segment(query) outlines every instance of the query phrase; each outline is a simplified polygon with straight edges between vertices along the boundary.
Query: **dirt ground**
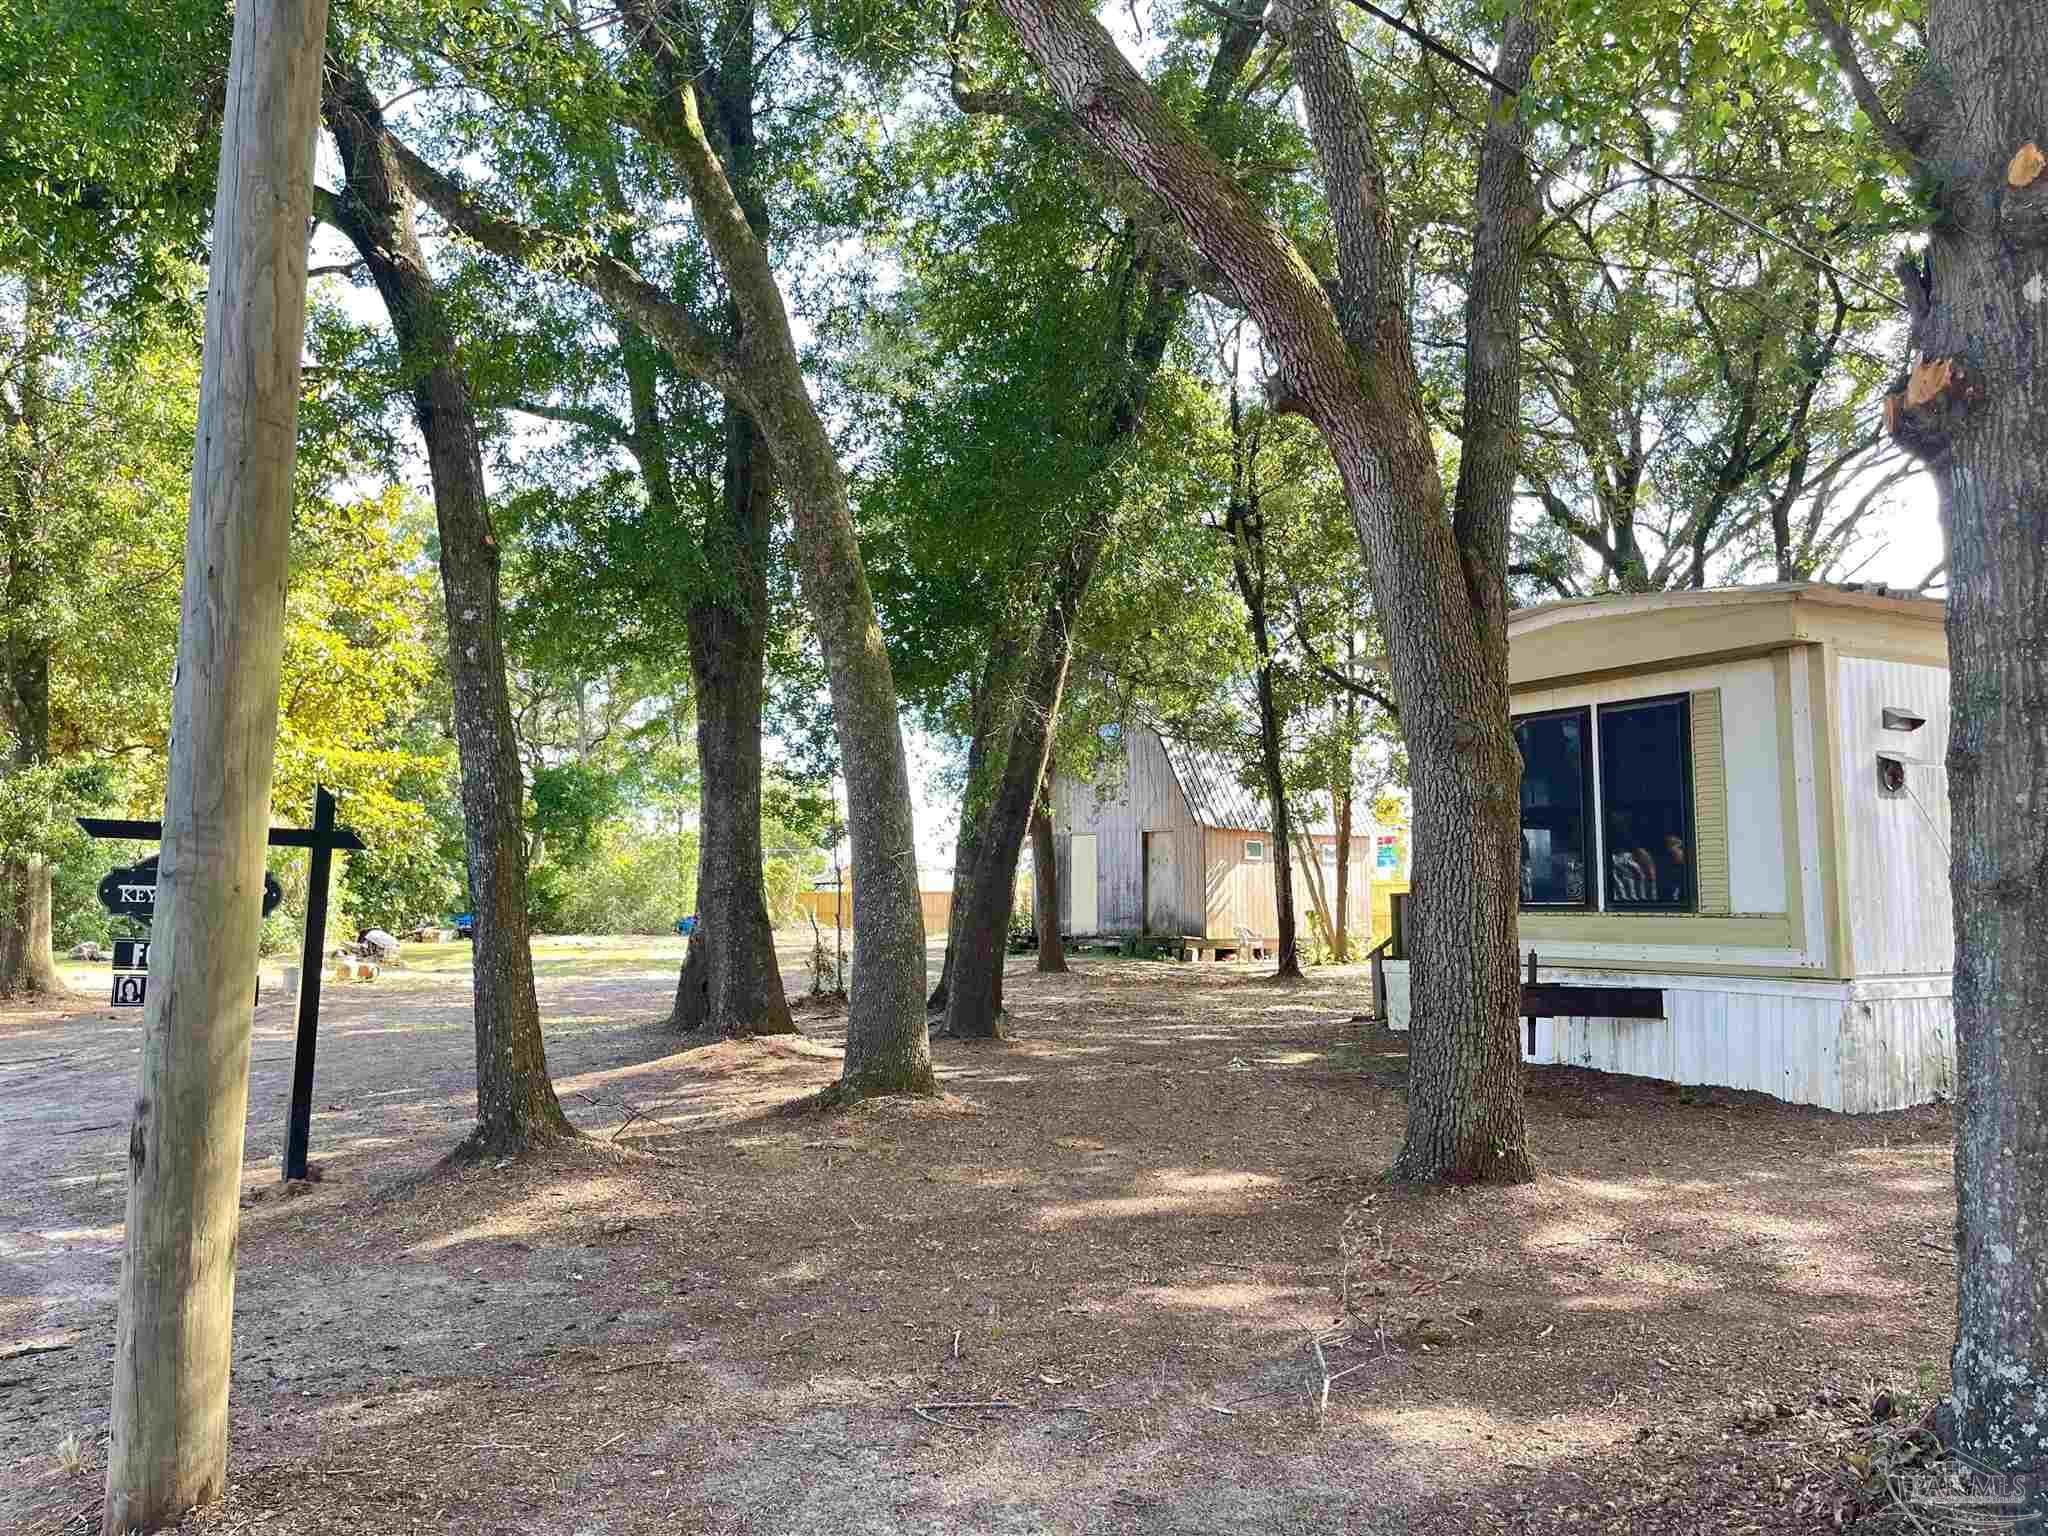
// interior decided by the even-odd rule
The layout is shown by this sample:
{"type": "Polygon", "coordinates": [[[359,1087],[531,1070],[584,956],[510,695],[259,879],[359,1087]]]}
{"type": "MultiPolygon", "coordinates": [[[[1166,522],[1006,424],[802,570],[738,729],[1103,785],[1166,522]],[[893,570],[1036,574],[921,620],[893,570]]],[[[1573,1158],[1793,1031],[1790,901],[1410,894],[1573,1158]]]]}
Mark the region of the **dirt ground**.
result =
{"type": "MultiPolygon", "coordinates": [[[[1853,1119],[1717,1090],[1678,1090],[1569,1068],[1531,1071],[1528,1111],[1543,1178],[1520,1189],[1427,1193],[1380,1184],[1404,1120],[1402,1039],[1352,1020],[1368,990],[1355,969],[1280,988],[1248,968],[1085,958],[1064,978],[1012,961],[1013,1041],[936,1046],[944,1100],[791,1114],[790,1105],[837,1075],[838,1018],[805,1013],[806,1040],[676,1048],[663,1029],[676,948],[550,944],[537,953],[550,1059],[565,1106],[596,1145],[423,1179],[473,1117],[467,965],[453,947],[371,984],[328,987],[312,1144],[325,1180],[293,1199],[276,1184],[290,1065],[291,1004],[273,995],[257,1009],[238,1290],[229,1495],[187,1523],[201,1532],[722,1533],[1023,1533],[1820,1531],[1836,1520],[1839,1469],[1882,1390],[1905,1402],[1944,1388],[1953,1305],[1950,1127],[1945,1108],[1853,1119]]],[[[0,1532],[97,1530],[118,1272],[125,1130],[141,1017],[84,996],[61,1008],[0,1015],[0,1532]]]]}

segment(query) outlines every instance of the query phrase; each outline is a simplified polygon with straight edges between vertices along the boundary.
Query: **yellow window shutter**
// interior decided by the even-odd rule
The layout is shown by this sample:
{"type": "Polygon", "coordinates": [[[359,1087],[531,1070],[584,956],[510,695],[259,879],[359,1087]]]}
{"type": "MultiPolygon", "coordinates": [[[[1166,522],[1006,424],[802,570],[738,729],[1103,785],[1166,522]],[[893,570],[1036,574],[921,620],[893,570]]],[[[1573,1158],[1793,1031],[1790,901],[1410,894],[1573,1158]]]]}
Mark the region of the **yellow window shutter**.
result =
{"type": "Polygon", "coordinates": [[[1728,821],[1721,689],[1703,689],[1690,694],[1696,853],[1695,868],[1699,913],[1728,914],[1731,910],[1728,821]]]}

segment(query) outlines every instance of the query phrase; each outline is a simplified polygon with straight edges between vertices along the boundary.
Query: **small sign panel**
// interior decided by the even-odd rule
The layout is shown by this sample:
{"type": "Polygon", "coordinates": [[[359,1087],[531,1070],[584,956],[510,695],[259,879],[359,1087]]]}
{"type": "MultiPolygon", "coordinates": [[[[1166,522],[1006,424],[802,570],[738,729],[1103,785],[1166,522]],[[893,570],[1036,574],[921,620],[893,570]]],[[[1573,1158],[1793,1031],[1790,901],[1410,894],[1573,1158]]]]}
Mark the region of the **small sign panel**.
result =
{"type": "Polygon", "coordinates": [[[139,1007],[144,1005],[148,978],[146,972],[117,973],[113,977],[111,1005],[115,1007],[139,1007]]]}
{"type": "Polygon", "coordinates": [[[155,906],[158,856],[152,855],[131,866],[118,866],[108,872],[98,886],[99,899],[110,914],[147,922],[153,917],[155,906]]]}
{"type": "Polygon", "coordinates": [[[117,971],[147,971],[149,964],[150,941],[145,939],[120,938],[114,940],[113,969],[117,971]]]}
{"type": "MultiPolygon", "coordinates": [[[[131,866],[119,866],[108,872],[99,884],[98,895],[105,909],[112,915],[128,917],[146,923],[153,919],[157,895],[158,855],[152,855],[131,866]]],[[[261,913],[268,917],[283,900],[283,892],[275,877],[265,872],[261,913]]]]}

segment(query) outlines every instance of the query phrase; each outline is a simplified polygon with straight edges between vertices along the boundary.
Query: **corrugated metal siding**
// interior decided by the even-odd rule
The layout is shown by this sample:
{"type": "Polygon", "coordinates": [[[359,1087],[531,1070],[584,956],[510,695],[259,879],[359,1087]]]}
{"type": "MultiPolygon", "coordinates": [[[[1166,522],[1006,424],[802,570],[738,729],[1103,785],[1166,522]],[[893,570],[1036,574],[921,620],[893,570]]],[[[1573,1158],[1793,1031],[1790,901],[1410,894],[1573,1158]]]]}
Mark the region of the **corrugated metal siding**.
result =
{"type": "Polygon", "coordinates": [[[1791,1102],[1842,1109],[1839,1063],[1839,1024],[1844,1004],[1839,997],[1794,996],[1665,988],[1666,1020],[1563,1018],[1538,1020],[1536,1061],[1580,1066],[1686,1084],[1711,1085],[1765,1092],[1791,1102]]]}
{"type": "MultiPolygon", "coordinates": [[[[1261,788],[1245,784],[1237,765],[1223,755],[1158,736],[1161,746],[1197,821],[1209,829],[1249,831],[1255,834],[1271,830],[1272,821],[1269,801],[1261,788]]],[[[1318,796],[1309,800],[1319,811],[1305,826],[1297,825],[1296,831],[1334,836],[1335,822],[1326,801],[1318,796]]]]}
{"type": "Polygon", "coordinates": [[[1943,668],[1856,657],[1837,660],[1841,759],[1837,769],[1843,798],[1853,974],[1859,976],[1944,973],[1953,970],[1954,956],[1948,851],[1950,816],[1946,760],[1949,718],[1949,675],[1943,668]],[[1906,758],[1907,791],[1891,797],[1880,792],[1875,761],[1880,750],[1906,758]],[[1924,717],[1926,724],[1911,733],[1883,729],[1883,709],[1902,708],[1924,717]]]}
{"type": "Polygon", "coordinates": [[[1692,691],[1690,720],[1695,808],[1695,873],[1699,911],[1708,914],[1732,913],[1729,859],[1727,780],[1724,747],[1721,689],[1711,688],[1692,691]]]}
{"type": "Polygon", "coordinates": [[[1243,784],[1235,767],[1220,755],[1156,736],[1195,818],[1210,829],[1261,830],[1271,828],[1271,814],[1264,794],[1243,784]]]}
{"type": "Polygon", "coordinates": [[[1955,1090],[1955,1067],[1952,1000],[1946,996],[1857,999],[1844,1006],[1841,1067],[1843,1108],[1851,1112],[1873,1112],[1924,1103],[1955,1090]]]}
{"type": "MultiPolygon", "coordinates": [[[[1953,1090],[1955,1069],[1951,1002],[1944,982],[1883,984],[1873,988],[1743,980],[1645,975],[1627,978],[1631,984],[1663,987],[1667,1019],[1544,1018],[1537,1021],[1536,1050],[1523,1058],[1533,1063],[1570,1065],[1691,1085],[1710,1085],[1765,1092],[1785,1100],[1858,1115],[1909,1107],[1953,1090]],[[1899,987],[1898,995],[1883,995],[1886,984],[1899,987]]],[[[1386,967],[1390,1022],[1395,1029],[1408,1026],[1411,992],[1409,963],[1389,962],[1386,967]]],[[[1598,984],[1603,973],[1544,969],[1541,979],[1598,984]]]]}

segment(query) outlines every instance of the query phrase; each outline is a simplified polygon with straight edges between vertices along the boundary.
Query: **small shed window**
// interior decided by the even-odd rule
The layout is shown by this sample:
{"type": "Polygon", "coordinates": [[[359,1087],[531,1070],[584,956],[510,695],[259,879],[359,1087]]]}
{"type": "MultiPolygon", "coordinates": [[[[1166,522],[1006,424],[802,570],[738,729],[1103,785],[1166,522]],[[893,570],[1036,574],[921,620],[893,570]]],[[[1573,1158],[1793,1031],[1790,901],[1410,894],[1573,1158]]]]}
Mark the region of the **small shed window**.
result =
{"type": "Polygon", "coordinates": [[[1333,841],[1320,844],[1320,859],[1323,864],[1334,867],[1338,862],[1338,845],[1333,841]]]}
{"type": "Polygon", "coordinates": [[[1247,862],[1263,862],[1266,855],[1266,846],[1264,840],[1253,838],[1245,840],[1244,847],[1244,855],[1247,862]]]}
{"type": "Polygon", "coordinates": [[[1694,910],[1696,900],[1694,806],[1688,698],[1678,696],[1599,707],[1599,772],[1605,853],[1606,906],[1611,910],[1694,910]]]}

